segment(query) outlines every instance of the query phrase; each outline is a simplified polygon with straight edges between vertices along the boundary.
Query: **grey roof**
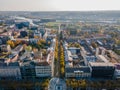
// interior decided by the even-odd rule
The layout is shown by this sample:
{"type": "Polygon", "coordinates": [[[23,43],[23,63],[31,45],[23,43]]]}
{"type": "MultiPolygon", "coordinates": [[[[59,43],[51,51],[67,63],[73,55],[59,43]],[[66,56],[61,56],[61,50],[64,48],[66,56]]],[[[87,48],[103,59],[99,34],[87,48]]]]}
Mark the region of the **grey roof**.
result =
{"type": "Polygon", "coordinates": [[[35,66],[35,63],[34,62],[30,60],[26,60],[26,61],[22,63],[22,66],[35,66]]]}
{"type": "Polygon", "coordinates": [[[113,63],[109,63],[99,62],[89,62],[90,66],[95,67],[114,67],[114,64],[113,63]]]}

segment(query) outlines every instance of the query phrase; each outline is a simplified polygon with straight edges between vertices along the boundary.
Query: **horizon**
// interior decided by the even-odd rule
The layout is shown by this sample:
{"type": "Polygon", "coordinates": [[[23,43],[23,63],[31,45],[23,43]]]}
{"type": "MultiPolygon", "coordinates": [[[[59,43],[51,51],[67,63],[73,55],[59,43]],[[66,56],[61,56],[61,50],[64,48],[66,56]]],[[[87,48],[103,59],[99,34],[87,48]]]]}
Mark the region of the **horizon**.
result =
{"type": "Polygon", "coordinates": [[[117,0],[108,0],[110,1],[106,0],[83,0],[85,1],[81,0],[68,0],[70,1],[66,0],[0,0],[0,11],[104,11],[113,10],[111,11],[116,10],[120,10],[119,1],[117,0]]]}
{"type": "Polygon", "coordinates": [[[58,10],[54,11],[56,10],[50,11],[36,11],[38,10],[34,11],[35,10],[32,11],[28,10],[30,11],[25,10],[27,11],[23,10],[19,11],[20,10],[16,11],[18,10],[13,10],[9,11],[11,10],[7,10],[5,11],[0,11],[1,12],[119,12],[120,10],[87,10],[81,11],[83,10],[79,11],[69,11],[71,10],[65,11],[60,10],[56,11],[58,10]]]}

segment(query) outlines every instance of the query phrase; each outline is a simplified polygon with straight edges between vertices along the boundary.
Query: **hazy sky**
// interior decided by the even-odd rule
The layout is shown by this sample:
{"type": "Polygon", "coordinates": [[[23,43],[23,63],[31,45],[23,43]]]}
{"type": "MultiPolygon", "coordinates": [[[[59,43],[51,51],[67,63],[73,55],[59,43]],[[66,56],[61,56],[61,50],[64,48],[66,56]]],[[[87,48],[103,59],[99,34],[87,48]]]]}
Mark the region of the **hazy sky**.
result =
{"type": "Polygon", "coordinates": [[[0,11],[6,11],[4,10],[11,11],[19,11],[17,10],[22,11],[82,11],[97,10],[120,10],[120,0],[0,0],[0,11]]]}

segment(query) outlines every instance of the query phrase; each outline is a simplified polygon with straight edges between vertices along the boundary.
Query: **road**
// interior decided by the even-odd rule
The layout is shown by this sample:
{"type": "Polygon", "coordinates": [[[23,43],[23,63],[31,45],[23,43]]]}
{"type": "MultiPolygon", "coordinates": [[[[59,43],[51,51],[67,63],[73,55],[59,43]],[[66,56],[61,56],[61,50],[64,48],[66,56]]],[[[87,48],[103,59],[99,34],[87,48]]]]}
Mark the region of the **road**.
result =
{"type": "Polygon", "coordinates": [[[64,79],[61,79],[60,70],[60,52],[61,54],[60,49],[60,43],[61,45],[60,40],[61,42],[60,33],[62,32],[58,32],[57,39],[58,37],[58,60],[56,60],[56,63],[54,59],[54,75],[52,79],[50,81],[48,88],[48,90],[66,90],[66,84],[64,79]]]}
{"type": "Polygon", "coordinates": [[[60,78],[60,33],[59,31],[57,36],[58,40],[58,58],[57,62],[55,62],[54,77],[60,78]]]}

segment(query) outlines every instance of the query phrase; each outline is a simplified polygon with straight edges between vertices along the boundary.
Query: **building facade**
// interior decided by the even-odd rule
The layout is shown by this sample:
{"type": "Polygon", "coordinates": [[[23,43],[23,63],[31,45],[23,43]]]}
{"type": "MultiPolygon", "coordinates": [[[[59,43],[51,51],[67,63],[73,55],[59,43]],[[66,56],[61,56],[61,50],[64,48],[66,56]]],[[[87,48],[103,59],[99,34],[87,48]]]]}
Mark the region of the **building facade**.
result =
{"type": "Polygon", "coordinates": [[[19,80],[21,79],[21,74],[20,67],[16,66],[4,66],[0,67],[0,77],[1,81],[3,79],[9,80],[7,79],[11,79],[14,80],[12,79],[19,80]]]}
{"type": "Polygon", "coordinates": [[[91,76],[91,72],[89,67],[79,67],[77,68],[65,68],[66,71],[65,76],[67,78],[81,78],[79,79],[90,78],[91,76]]]}
{"type": "Polygon", "coordinates": [[[36,77],[51,77],[52,74],[51,67],[50,65],[46,66],[35,66],[36,77]]]}

